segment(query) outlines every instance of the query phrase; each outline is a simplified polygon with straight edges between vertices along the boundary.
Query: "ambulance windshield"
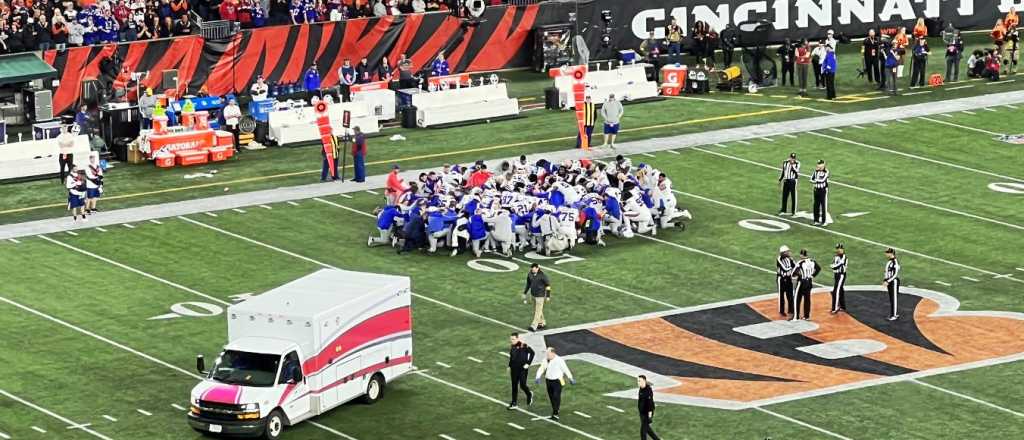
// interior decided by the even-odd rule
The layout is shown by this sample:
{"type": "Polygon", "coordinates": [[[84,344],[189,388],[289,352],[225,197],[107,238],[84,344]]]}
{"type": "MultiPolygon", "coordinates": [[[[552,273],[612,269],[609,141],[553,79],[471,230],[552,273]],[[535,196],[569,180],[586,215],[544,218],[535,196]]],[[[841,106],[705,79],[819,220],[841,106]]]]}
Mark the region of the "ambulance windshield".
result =
{"type": "Polygon", "coordinates": [[[211,371],[211,379],[227,384],[261,387],[269,387],[274,385],[280,360],[280,355],[252,353],[230,350],[226,350],[218,358],[215,366],[211,371]]]}

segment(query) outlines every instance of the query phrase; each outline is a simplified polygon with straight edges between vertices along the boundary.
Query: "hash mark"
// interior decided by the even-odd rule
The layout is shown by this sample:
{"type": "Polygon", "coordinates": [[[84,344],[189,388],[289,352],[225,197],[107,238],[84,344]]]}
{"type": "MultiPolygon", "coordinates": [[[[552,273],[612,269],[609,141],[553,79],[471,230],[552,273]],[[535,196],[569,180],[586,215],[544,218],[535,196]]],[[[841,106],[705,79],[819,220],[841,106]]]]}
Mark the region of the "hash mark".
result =
{"type": "Polygon", "coordinates": [[[589,419],[591,418],[591,416],[582,412],[578,411],[573,411],[573,413],[582,417],[589,419]]]}
{"type": "Polygon", "coordinates": [[[102,417],[112,422],[117,422],[117,419],[111,416],[107,415],[103,415],[102,417]]]}
{"type": "Polygon", "coordinates": [[[642,153],[640,154],[648,157],[656,157],[655,155],[647,153],[642,153]]]}
{"type": "Polygon", "coordinates": [[[965,110],[964,110],[960,112],[962,113],[971,115],[975,115],[976,113],[971,111],[965,110]]]}
{"type": "Polygon", "coordinates": [[[440,366],[444,367],[445,368],[451,368],[451,366],[447,364],[437,361],[435,363],[440,366]]]}
{"type": "Polygon", "coordinates": [[[942,285],[947,287],[951,286],[951,284],[946,282],[940,281],[935,281],[936,284],[942,285]]]}
{"type": "Polygon", "coordinates": [[[211,217],[218,217],[218,215],[212,212],[205,212],[205,214],[211,217]]]}
{"type": "Polygon", "coordinates": [[[127,224],[123,224],[123,226],[130,229],[134,229],[135,227],[133,225],[129,224],[125,223],[127,224]]]}
{"type": "Polygon", "coordinates": [[[185,411],[187,410],[183,407],[177,404],[171,404],[172,407],[181,411],[185,411]]]}
{"type": "Polygon", "coordinates": [[[299,206],[299,204],[293,201],[287,201],[288,204],[294,206],[299,206]]]}
{"type": "Polygon", "coordinates": [[[511,422],[507,422],[507,425],[516,429],[521,430],[525,430],[525,428],[517,424],[511,422]]]}
{"type": "Polygon", "coordinates": [[[260,205],[260,207],[268,210],[272,210],[273,208],[267,205],[260,205]]]}
{"type": "Polygon", "coordinates": [[[8,241],[15,244],[20,244],[21,242],[16,239],[12,238],[11,237],[8,241]]]}
{"type": "Polygon", "coordinates": [[[975,282],[979,282],[979,280],[977,279],[965,276],[961,276],[961,278],[970,281],[975,282]]]}
{"type": "Polygon", "coordinates": [[[751,143],[747,141],[743,140],[739,140],[736,142],[746,145],[751,145],[751,143]]]}
{"type": "MultiPolygon", "coordinates": [[[[506,357],[510,357],[510,355],[508,353],[504,352],[497,352],[501,355],[502,355],[506,357]]],[[[1024,270],[1024,269],[1018,269],[1020,270],[1024,270]]]]}
{"type": "Polygon", "coordinates": [[[903,119],[898,119],[895,121],[901,123],[906,124],[910,124],[910,122],[903,119]]]}
{"type": "Polygon", "coordinates": [[[439,434],[439,437],[445,440],[455,440],[454,438],[444,434],[439,434]]]}
{"type": "Polygon", "coordinates": [[[478,428],[473,428],[473,432],[474,431],[484,436],[490,436],[491,434],[486,431],[483,430],[478,428]]]}
{"type": "Polygon", "coordinates": [[[96,227],[95,229],[100,232],[107,232],[107,230],[101,227],[96,227]]]}
{"type": "Polygon", "coordinates": [[[351,199],[354,198],[350,195],[344,193],[340,193],[339,196],[343,197],[344,198],[351,199]]]}
{"type": "Polygon", "coordinates": [[[839,133],[842,133],[843,131],[841,129],[835,128],[829,128],[829,130],[839,133]]]}
{"type": "Polygon", "coordinates": [[[365,192],[370,194],[373,195],[378,195],[378,193],[376,191],[372,190],[366,190],[365,192]]]}
{"type": "Polygon", "coordinates": [[[882,127],[887,127],[887,124],[880,122],[874,122],[875,125],[882,127]]]}
{"type": "Polygon", "coordinates": [[[32,426],[31,429],[32,429],[40,433],[41,433],[45,434],[47,431],[37,426],[32,426]]]}
{"type": "Polygon", "coordinates": [[[788,134],[784,134],[782,135],[788,138],[796,139],[797,137],[797,136],[790,134],[786,133],[788,134]]]}
{"type": "Polygon", "coordinates": [[[163,223],[155,219],[151,219],[148,221],[154,224],[161,225],[163,223]]]}
{"type": "Polygon", "coordinates": [[[672,150],[667,150],[665,151],[671,154],[679,155],[680,153],[678,151],[672,150]]]}
{"type": "Polygon", "coordinates": [[[238,208],[231,209],[238,213],[245,214],[246,212],[245,210],[238,208]]]}
{"type": "Polygon", "coordinates": [[[951,118],[954,118],[954,116],[950,114],[947,114],[943,113],[945,114],[940,114],[940,116],[951,118]]]}
{"type": "Polygon", "coordinates": [[[624,413],[625,411],[619,408],[613,406],[607,405],[606,406],[607,408],[616,412],[620,413],[624,413]]]}
{"type": "Polygon", "coordinates": [[[72,231],[65,231],[68,235],[75,236],[79,235],[78,234],[72,231]]]}
{"type": "Polygon", "coordinates": [[[141,409],[137,409],[137,412],[146,416],[152,416],[152,413],[149,412],[141,409]]]}
{"type": "Polygon", "coordinates": [[[474,362],[479,363],[483,363],[483,361],[478,359],[470,356],[466,358],[474,362]]]}
{"type": "Polygon", "coordinates": [[[0,439],[8,440],[12,438],[8,435],[2,432],[0,432],[0,439]]]}

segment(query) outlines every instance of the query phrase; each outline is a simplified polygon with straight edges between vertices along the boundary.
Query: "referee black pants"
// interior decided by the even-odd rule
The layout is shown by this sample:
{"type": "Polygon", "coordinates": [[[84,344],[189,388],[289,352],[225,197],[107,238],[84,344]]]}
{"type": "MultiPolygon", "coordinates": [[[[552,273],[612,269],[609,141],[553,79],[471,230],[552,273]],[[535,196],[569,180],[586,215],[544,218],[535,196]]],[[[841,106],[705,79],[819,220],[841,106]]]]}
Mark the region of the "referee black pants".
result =
{"type": "Polygon", "coordinates": [[[839,273],[834,275],[834,286],[831,293],[832,300],[831,311],[845,310],[845,289],[846,273],[839,273]]]}
{"type": "Polygon", "coordinates": [[[779,294],[779,311],[780,315],[790,315],[794,313],[793,289],[794,289],[792,278],[787,276],[777,276],[777,283],[779,294]]]}
{"type": "Polygon", "coordinates": [[[797,205],[797,195],[796,191],[797,183],[797,179],[786,179],[783,181],[782,196],[782,205],[779,212],[786,212],[787,204],[789,204],[791,214],[795,214],[797,205]]]}
{"type": "Polygon", "coordinates": [[[898,306],[897,302],[899,293],[900,282],[899,278],[895,278],[892,282],[888,283],[888,288],[887,286],[890,308],[890,317],[898,317],[898,306]]]}
{"type": "Polygon", "coordinates": [[[816,223],[825,224],[827,205],[827,188],[815,188],[813,198],[813,221],[816,223]]]}
{"type": "Polygon", "coordinates": [[[510,370],[511,382],[511,404],[516,405],[518,401],[519,390],[521,389],[525,394],[528,402],[532,399],[532,393],[528,386],[528,370],[521,368],[515,368],[510,370]]]}
{"type": "Polygon", "coordinates": [[[811,306],[811,297],[812,279],[808,278],[806,279],[801,279],[798,284],[798,291],[795,298],[795,309],[799,318],[799,312],[802,307],[802,318],[809,319],[809,317],[811,306]]]}
{"type": "Polygon", "coordinates": [[[644,414],[640,416],[641,421],[640,436],[641,440],[647,440],[649,436],[652,440],[660,440],[660,437],[656,434],[651,426],[652,420],[644,414]]]}
{"type": "Polygon", "coordinates": [[[547,379],[546,382],[547,393],[552,407],[552,415],[558,416],[561,402],[562,385],[560,380],[555,380],[547,379]]]}

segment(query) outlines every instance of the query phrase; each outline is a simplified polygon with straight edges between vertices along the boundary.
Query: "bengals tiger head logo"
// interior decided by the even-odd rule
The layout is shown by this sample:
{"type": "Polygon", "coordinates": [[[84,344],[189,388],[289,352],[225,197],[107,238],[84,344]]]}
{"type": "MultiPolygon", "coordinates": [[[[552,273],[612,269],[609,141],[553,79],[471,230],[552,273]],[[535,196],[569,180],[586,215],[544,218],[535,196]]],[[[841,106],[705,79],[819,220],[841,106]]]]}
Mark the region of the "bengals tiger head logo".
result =
{"type": "MultiPolygon", "coordinates": [[[[657,401],[727,409],[742,409],[898,381],[1024,359],[1024,314],[1009,312],[960,312],[956,298],[936,291],[904,287],[897,303],[901,319],[888,322],[888,295],[877,286],[847,286],[847,313],[829,314],[831,300],[828,289],[813,291],[811,321],[786,321],[779,316],[777,294],[767,295],[582,325],[533,334],[526,339],[534,346],[553,346],[568,359],[584,360],[629,375],[647,374],[655,387],[657,401]]],[[[635,389],[608,393],[612,396],[635,398],[635,389]]]]}

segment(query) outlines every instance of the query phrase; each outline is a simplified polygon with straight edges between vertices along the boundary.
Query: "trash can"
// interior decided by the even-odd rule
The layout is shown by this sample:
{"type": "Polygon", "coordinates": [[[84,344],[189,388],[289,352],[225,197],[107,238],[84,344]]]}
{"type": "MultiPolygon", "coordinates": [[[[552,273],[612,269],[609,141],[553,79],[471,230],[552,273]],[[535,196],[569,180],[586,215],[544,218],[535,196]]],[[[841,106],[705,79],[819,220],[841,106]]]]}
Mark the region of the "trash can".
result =
{"type": "Polygon", "coordinates": [[[417,108],[414,106],[407,106],[402,109],[401,127],[406,128],[417,128],[417,108]]]}
{"type": "Polygon", "coordinates": [[[553,109],[555,110],[559,109],[559,93],[557,88],[553,87],[549,87],[544,89],[545,105],[545,109],[553,109]]]}

